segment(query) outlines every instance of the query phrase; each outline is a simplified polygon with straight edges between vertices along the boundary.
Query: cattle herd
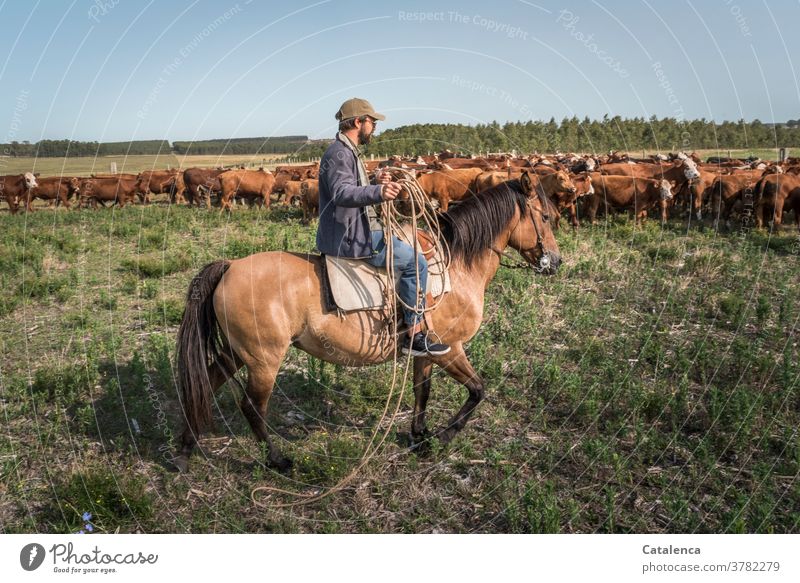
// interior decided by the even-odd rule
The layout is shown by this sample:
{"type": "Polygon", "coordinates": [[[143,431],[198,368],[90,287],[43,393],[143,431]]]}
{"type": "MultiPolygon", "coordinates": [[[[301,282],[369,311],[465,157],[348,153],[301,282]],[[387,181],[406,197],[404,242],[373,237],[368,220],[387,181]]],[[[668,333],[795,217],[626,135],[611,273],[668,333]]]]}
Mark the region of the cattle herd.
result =
{"type": "MultiPolygon", "coordinates": [[[[784,213],[792,212],[800,230],[800,158],[789,158],[782,162],[715,158],[702,162],[696,154],[659,155],[640,159],[614,153],[602,156],[563,154],[553,155],[462,157],[445,150],[438,154],[408,158],[397,157],[365,163],[371,175],[379,168],[400,168],[413,173],[430,200],[431,206],[441,212],[475,194],[529,172],[539,189],[550,199],[556,228],[563,213],[575,229],[579,226],[579,217],[594,223],[599,213],[632,210],[634,221],[641,221],[652,211],[664,221],[671,217],[709,218],[716,227],[736,217],[753,221],[759,227],[782,224],[784,213]]],[[[38,198],[70,209],[72,199],[78,208],[135,203],[150,204],[150,194],[167,194],[170,203],[209,207],[213,204],[229,211],[238,200],[263,207],[275,203],[302,207],[306,222],[318,214],[318,164],[314,164],[277,167],[274,172],[262,169],[191,168],[184,170],[155,170],[132,174],[93,175],[89,177],[40,177],[31,173],[0,176],[0,200],[4,200],[12,214],[20,210],[33,211],[32,202],[38,198]]]]}

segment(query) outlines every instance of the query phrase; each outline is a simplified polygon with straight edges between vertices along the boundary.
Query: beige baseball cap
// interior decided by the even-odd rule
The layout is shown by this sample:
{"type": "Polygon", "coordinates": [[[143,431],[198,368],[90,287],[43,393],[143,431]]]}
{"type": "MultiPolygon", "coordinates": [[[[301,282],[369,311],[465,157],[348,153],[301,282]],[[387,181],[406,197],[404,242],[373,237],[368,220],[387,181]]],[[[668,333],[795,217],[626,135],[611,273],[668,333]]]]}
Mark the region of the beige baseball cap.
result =
{"type": "Polygon", "coordinates": [[[339,121],[364,116],[369,116],[378,120],[385,120],[385,116],[374,111],[373,107],[367,100],[358,98],[353,98],[344,102],[334,117],[339,121]]]}

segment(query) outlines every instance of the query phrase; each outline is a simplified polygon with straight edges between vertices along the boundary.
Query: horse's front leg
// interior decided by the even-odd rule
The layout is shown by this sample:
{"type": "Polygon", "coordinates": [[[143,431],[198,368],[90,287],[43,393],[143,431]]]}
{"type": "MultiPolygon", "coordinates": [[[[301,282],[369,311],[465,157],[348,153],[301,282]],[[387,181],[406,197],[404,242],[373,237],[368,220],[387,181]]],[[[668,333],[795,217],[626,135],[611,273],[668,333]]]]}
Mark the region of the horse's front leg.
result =
{"type": "Polygon", "coordinates": [[[411,431],[411,435],[412,443],[415,444],[425,440],[429,433],[426,427],[425,417],[427,403],[430,395],[431,381],[431,376],[433,364],[428,358],[422,357],[414,357],[414,388],[415,400],[411,431]]]}
{"type": "Polygon", "coordinates": [[[476,372],[467,358],[461,343],[452,346],[449,353],[440,357],[432,357],[433,362],[442,368],[453,378],[465,386],[469,392],[466,402],[442,430],[435,433],[442,445],[449,443],[458,432],[463,429],[475,408],[483,398],[485,389],[484,382],[476,372]]]}

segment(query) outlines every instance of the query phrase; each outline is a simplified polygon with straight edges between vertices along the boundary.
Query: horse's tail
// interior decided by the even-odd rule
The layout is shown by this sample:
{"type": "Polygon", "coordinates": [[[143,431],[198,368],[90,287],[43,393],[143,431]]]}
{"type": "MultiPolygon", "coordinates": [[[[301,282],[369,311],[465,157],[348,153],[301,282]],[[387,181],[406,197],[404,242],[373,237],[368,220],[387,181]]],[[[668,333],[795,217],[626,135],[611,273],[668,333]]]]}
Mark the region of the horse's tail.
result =
{"type": "Polygon", "coordinates": [[[765,176],[760,178],[756,184],[753,189],[753,200],[757,201],[762,198],[765,193],[766,181],[765,176]]]}
{"type": "Polygon", "coordinates": [[[213,304],[213,295],[217,286],[230,265],[230,261],[218,260],[205,266],[193,279],[187,293],[185,309],[177,337],[177,360],[179,393],[184,414],[188,427],[196,436],[212,425],[212,412],[213,390],[209,376],[209,366],[214,362],[225,364],[220,357],[222,346],[218,324],[213,304]]]}

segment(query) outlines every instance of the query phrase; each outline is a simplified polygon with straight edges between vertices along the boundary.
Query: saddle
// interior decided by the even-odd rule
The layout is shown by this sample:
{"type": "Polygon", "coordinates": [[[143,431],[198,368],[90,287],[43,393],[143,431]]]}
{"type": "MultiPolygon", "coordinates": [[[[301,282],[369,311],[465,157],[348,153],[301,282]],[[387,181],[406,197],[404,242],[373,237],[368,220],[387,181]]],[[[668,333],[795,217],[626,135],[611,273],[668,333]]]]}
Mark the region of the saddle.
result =
{"type": "MultiPolygon", "coordinates": [[[[394,291],[389,289],[388,274],[386,269],[372,266],[360,259],[323,255],[323,295],[326,311],[340,310],[344,312],[383,309],[388,305],[389,298],[394,299],[394,291]]],[[[430,234],[418,229],[417,236],[419,247],[428,261],[428,273],[426,295],[426,305],[431,306],[436,298],[451,290],[449,274],[445,266],[444,258],[436,253],[436,247],[430,234]]],[[[411,245],[411,226],[405,226],[396,236],[411,245]]]]}

